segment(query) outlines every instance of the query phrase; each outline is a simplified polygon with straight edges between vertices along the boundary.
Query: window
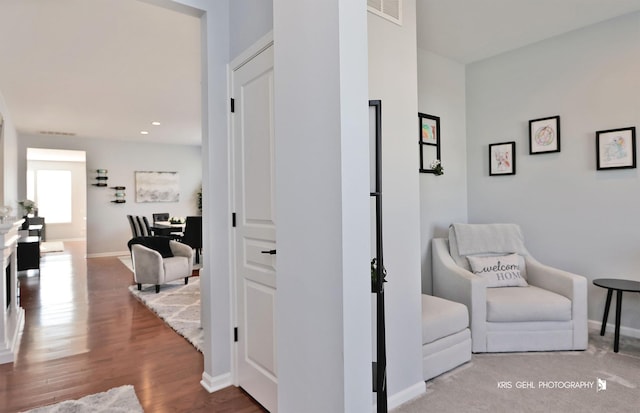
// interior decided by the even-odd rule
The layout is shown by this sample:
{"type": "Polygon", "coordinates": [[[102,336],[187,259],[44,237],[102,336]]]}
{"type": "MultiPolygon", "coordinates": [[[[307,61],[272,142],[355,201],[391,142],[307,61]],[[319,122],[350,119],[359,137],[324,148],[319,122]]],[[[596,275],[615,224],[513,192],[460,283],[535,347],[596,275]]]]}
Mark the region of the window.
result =
{"type": "Polygon", "coordinates": [[[70,170],[37,170],[35,176],[35,200],[38,207],[39,215],[46,217],[47,223],[71,223],[72,219],[72,175],[70,170]]]}

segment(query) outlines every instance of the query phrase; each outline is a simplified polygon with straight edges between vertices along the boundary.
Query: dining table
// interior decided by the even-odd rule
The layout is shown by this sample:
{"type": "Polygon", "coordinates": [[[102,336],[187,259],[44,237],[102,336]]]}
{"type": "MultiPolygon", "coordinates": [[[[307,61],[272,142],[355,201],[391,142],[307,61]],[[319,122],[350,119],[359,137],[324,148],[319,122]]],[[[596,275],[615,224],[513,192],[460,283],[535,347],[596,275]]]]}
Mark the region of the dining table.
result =
{"type": "Polygon", "coordinates": [[[155,235],[170,235],[174,233],[180,233],[184,232],[185,223],[173,223],[169,221],[155,221],[151,229],[155,235]]]}

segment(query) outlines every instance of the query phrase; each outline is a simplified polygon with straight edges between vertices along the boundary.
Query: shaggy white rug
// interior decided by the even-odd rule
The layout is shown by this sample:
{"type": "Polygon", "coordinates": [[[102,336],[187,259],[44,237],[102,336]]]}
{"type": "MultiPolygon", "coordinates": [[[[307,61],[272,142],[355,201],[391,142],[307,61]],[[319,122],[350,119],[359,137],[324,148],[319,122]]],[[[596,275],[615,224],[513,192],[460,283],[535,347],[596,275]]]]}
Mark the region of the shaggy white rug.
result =
{"type": "Polygon", "coordinates": [[[133,385],[127,385],[111,389],[107,391],[87,396],[77,400],[68,400],[59,403],[30,410],[24,413],[127,413],[144,412],[135,393],[133,385]]]}
{"type": "Polygon", "coordinates": [[[155,294],[155,285],[144,285],[140,292],[136,284],[129,287],[130,292],[168,324],[174,330],[190,342],[198,351],[202,352],[203,336],[203,330],[201,326],[200,296],[199,277],[189,277],[189,284],[185,285],[183,279],[163,284],[159,293],[155,294]]]}

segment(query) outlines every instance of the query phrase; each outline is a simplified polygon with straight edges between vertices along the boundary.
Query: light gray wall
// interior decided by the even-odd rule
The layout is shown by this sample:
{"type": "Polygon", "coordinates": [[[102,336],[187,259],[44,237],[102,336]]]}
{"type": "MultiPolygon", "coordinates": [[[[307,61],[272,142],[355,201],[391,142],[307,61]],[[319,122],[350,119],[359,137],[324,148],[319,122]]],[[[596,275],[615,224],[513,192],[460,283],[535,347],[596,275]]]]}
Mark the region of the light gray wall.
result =
{"type": "MultiPolygon", "coordinates": [[[[640,179],[638,169],[596,171],[595,131],[640,125],[640,14],[636,13],[592,26],[467,66],[467,116],[469,221],[474,223],[500,221],[517,223],[522,226],[530,252],[543,262],[586,276],[590,280],[601,277],[621,277],[640,280],[640,213],[640,179]],[[554,115],[561,116],[561,153],[528,155],[528,120],[554,115]],[[488,177],[488,143],[516,140],[517,172],[515,176],[488,177]]],[[[640,330],[640,295],[625,294],[621,324],[640,330]]],[[[589,284],[589,319],[601,320],[606,291],[589,284]]]]}
{"type": "Polygon", "coordinates": [[[2,132],[0,135],[0,205],[12,207],[11,216],[20,213],[18,204],[17,179],[15,172],[17,163],[17,133],[12,118],[1,91],[0,92],[0,113],[4,119],[3,123],[2,132]]]}
{"type": "MultiPolygon", "coordinates": [[[[422,275],[422,292],[431,293],[431,239],[435,237],[446,237],[449,224],[456,222],[467,222],[466,107],[465,76],[465,66],[461,64],[428,51],[418,49],[418,108],[420,112],[440,116],[441,146],[441,155],[444,174],[439,176],[432,174],[420,174],[420,212],[422,275]]],[[[416,143],[418,138],[418,123],[416,117],[416,143]]]]}
{"type": "Polygon", "coordinates": [[[418,99],[416,25],[416,0],[403,1],[403,25],[399,26],[368,12],[369,50],[369,98],[382,100],[382,186],[384,262],[388,274],[385,289],[387,333],[388,387],[391,407],[404,397],[410,397],[424,392],[421,364],[421,333],[420,214],[420,203],[418,171],[417,126],[418,99]]]}
{"type": "Polygon", "coordinates": [[[201,150],[200,146],[151,144],[109,140],[20,134],[18,160],[19,192],[22,198],[26,193],[26,148],[31,147],[36,148],[82,150],[86,151],[87,179],[87,255],[94,256],[127,253],[126,243],[132,237],[126,215],[144,215],[150,219],[153,212],[167,212],[175,216],[197,215],[196,193],[202,183],[202,169],[201,150]],[[180,176],[180,201],[176,203],[135,203],[135,171],[177,171],[180,176]],[[108,186],[126,186],[127,202],[123,204],[112,204],[114,190],[90,185],[95,182],[95,169],[108,169],[108,186]]]}
{"type": "Polygon", "coordinates": [[[231,0],[229,6],[230,30],[230,56],[232,59],[236,57],[263,36],[273,29],[273,0],[231,0]]]}

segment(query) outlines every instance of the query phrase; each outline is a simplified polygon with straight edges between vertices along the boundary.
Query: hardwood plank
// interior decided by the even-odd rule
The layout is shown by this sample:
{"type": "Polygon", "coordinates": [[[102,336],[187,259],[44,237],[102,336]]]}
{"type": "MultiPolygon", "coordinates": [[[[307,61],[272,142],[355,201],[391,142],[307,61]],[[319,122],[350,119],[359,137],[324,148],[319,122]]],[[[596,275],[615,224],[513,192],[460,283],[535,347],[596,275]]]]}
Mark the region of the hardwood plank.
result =
{"type": "Polygon", "coordinates": [[[126,384],[133,385],[137,395],[146,412],[185,412],[254,413],[266,411],[241,389],[232,386],[211,394],[200,385],[203,363],[203,355],[131,295],[127,287],[133,283],[131,272],[116,257],[84,259],[85,242],[65,242],[65,252],[45,254],[42,260],[40,274],[31,271],[20,276],[21,304],[25,311],[25,326],[16,363],[0,365],[0,412],[16,412],[65,400],[78,398],[126,384]]]}

